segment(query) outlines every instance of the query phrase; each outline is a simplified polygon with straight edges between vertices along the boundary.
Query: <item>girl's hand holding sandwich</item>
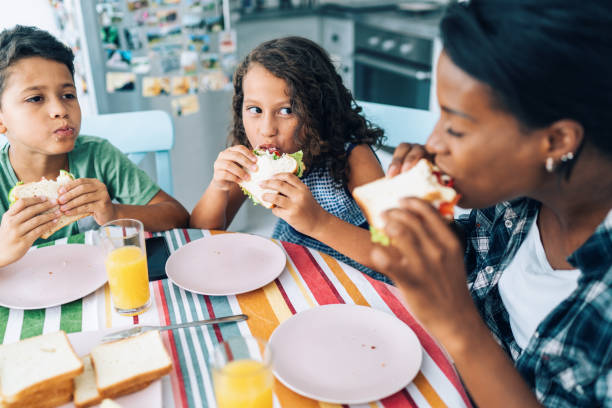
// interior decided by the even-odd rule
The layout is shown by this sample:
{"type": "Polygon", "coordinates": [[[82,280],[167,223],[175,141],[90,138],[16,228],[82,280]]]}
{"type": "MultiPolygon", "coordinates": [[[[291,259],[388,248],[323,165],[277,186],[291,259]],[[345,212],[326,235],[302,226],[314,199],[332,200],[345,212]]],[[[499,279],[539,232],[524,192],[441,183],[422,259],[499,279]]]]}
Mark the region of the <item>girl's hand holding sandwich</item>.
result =
{"type": "Polygon", "coordinates": [[[229,191],[232,185],[249,179],[249,173],[244,169],[250,169],[254,172],[257,168],[256,164],[257,158],[250,149],[243,145],[236,145],[226,149],[219,154],[214,164],[214,173],[211,185],[219,190],[225,191],[229,191]]]}
{"type": "Polygon", "coordinates": [[[0,267],[5,266],[21,258],[28,250],[34,242],[37,239],[45,232],[51,229],[61,214],[57,203],[47,200],[49,199],[38,197],[32,197],[19,199],[3,214],[0,226],[0,246],[2,250],[0,253],[0,267]]]}
{"type": "Polygon", "coordinates": [[[58,200],[61,212],[66,215],[91,214],[99,225],[103,225],[105,223],[118,218],[116,208],[109,195],[106,185],[97,179],[89,178],[79,178],[62,187],[58,191],[59,195],[58,200]]]}
{"type": "Polygon", "coordinates": [[[400,143],[394,151],[392,160],[387,173],[387,177],[393,177],[408,170],[412,167],[422,158],[427,158],[428,160],[433,162],[431,155],[426,152],[424,145],[405,143],[400,143]]]}
{"type": "Polygon", "coordinates": [[[289,173],[281,173],[268,180],[261,182],[260,185],[262,188],[276,191],[278,193],[264,193],[263,199],[273,204],[272,212],[276,216],[284,220],[296,230],[303,234],[311,236],[316,235],[312,232],[316,227],[320,226],[329,213],[324,210],[314,198],[310,190],[296,175],[289,173]]]}
{"type": "Polygon", "coordinates": [[[445,345],[460,338],[459,334],[466,330],[466,322],[478,322],[480,319],[466,285],[466,273],[463,259],[464,253],[463,247],[446,220],[428,203],[418,198],[406,198],[401,200],[401,208],[389,210],[384,214],[387,222],[384,230],[393,244],[387,247],[377,246],[372,252],[372,259],[375,269],[391,277],[403,294],[413,313],[429,331],[445,345]]]}

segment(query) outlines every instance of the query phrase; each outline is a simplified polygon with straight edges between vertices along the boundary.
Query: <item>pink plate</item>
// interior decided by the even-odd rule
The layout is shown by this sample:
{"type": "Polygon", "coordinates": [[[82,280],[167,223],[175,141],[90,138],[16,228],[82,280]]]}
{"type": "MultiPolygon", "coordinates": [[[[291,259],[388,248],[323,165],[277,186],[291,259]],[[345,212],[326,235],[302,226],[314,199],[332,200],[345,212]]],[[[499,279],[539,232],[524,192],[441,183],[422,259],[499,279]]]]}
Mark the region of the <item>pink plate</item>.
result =
{"type": "Polygon", "coordinates": [[[254,235],[239,233],[225,233],[202,238],[185,245],[172,254],[167,261],[166,266],[167,276],[177,285],[185,289],[199,294],[221,296],[233,295],[248,292],[262,287],[276,279],[284,270],[286,263],[286,256],[281,247],[269,239],[254,235]]]}
{"type": "Polygon", "coordinates": [[[22,258],[13,264],[0,268],[0,305],[11,308],[22,309],[38,309],[61,305],[82,298],[102,286],[107,280],[102,249],[95,246],[79,244],[69,244],[52,246],[31,250],[22,258]]]}
{"type": "MultiPolygon", "coordinates": [[[[161,380],[157,380],[146,388],[137,392],[115,399],[116,402],[123,408],[139,408],[143,407],[152,408],[162,408],[162,385],[161,380]]],[[[90,353],[91,349],[100,343],[102,337],[108,333],[121,330],[121,328],[113,328],[99,331],[83,332],[67,334],[76,354],[82,357],[90,353]]],[[[59,408],[74,408],[74,403],[66,403],[59,408]]],[[[98,404],[93,407],[99,407],[98,404]]]]}
{"type": "Polygon", "coordinates": [[[285,386],[304,396],[325,402],[341,404],[362,404],[382,399],[403,389],[412,381],[419,371],[422,360],[422,350],[419,340],[411,328],[393,315],[369,307],[341,304],[333,304],[312,308],[294,315],[285,321],[274,331],[269,340],[269,346],[272,352],[274,374],[285,386]]]}

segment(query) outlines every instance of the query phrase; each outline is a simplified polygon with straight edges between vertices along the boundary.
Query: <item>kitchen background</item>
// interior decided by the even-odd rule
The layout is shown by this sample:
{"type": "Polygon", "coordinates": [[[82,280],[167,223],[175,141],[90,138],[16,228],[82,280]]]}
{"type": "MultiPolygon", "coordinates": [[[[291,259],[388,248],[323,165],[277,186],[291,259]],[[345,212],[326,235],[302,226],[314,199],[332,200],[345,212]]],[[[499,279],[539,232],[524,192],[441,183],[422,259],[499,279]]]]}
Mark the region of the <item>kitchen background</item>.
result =
{"type": "MultiPolygon", "coordinates": [[[[356,99],[423,109],[436,110],[434,77],[432,71],[441,48],[437,27],[445,0],[102,0],[0,0],[0,30],[18,24],[34,25],[49,31],[67,43],[76,53],[76,82],[84,115],[155,109],[166,110],[174,116],[175,145],[171,153],[174,183],[174,195],[188,210],[192,209],[211,179],[213,162],[225,146],[231,116],[230,105],[232,93],[231,76],[236,63],[258,44],[266,40],[287,35],[300,35],[311,39],[323,46],[332,56],[347,87],[352,90],[356,99]]],[[[270,234],[273,224],[270,211],[246,204],[231,225],[230,230],[270,234]]],[[[152,174],[154,164],[151,157],[141,165],[152,174]]],[[[383,158],[388,159],[388,153],[380,152],[383,158]]]]}

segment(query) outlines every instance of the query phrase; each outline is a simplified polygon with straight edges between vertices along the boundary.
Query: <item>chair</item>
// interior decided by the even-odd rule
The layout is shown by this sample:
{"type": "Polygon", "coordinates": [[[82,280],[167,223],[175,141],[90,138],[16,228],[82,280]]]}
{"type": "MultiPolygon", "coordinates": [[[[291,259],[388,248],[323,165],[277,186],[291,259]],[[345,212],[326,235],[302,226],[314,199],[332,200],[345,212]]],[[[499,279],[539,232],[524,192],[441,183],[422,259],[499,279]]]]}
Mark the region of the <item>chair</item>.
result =
{"type": "Polygon", "coordinates": [[[170,153],[174,143],[174,131],[171,117],[167,112],[159,110],[143,111],[84,116],[82,120],[80,134],[101,137],[106,139],[123,152],[136,164],[140,163],[149,152],[153,152],[155,156],[156,177],[158,185],[169,194],[173,193],[172,175],[170,153]]]}
{"type": "Polygon", "coordinates": [[[424,145],[432,131],[437,120],[437,115],[429,111],[397,106],[361,101],[356,101],[358,105],[362,107],[364,116],[374,124],[384,129],[387,138],[384,145],[391,147],[396,147],[402,142],[416,143],[424,145]]]}

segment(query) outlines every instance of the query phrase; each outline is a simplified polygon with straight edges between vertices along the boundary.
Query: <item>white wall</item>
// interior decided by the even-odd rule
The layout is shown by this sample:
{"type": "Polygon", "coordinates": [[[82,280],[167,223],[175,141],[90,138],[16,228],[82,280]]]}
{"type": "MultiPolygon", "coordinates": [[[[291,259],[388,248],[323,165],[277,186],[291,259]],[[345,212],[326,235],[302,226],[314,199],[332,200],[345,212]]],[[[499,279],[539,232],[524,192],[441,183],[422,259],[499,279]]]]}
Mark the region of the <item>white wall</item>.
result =
{"type": "Polygon", "coordinates": [[[18,24],[35,26],[48,31],[55,36],[59,34],[50,5],[49,0],[0,0],[0,30],[13,27],[18,24]]]}

